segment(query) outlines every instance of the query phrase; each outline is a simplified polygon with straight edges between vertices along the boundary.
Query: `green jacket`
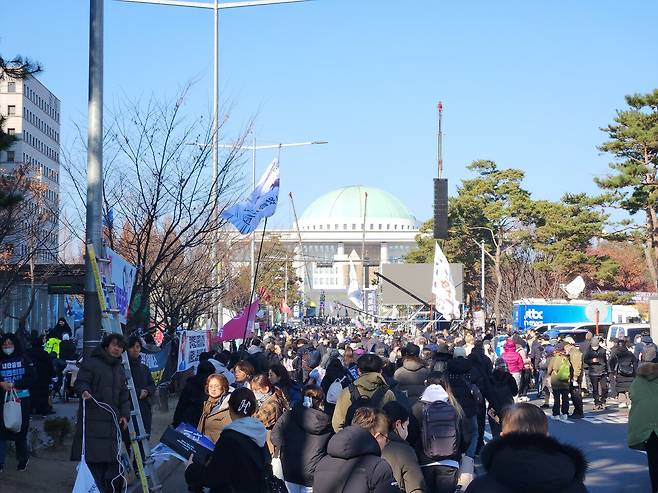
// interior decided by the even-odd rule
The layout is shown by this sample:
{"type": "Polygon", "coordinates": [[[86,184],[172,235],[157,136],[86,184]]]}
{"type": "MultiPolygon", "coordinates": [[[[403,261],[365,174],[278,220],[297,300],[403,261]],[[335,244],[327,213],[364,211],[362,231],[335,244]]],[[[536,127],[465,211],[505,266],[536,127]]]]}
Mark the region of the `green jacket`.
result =
{"type": "Polygon", "coordinates": [[[49,354],[53,352],[55,353],[58,358],[59,356],[61,339],[54,337],[50,337],[47,341],[44,347],[44,350],[49,354]]]}
{"type": "Polygon", "coordinates": [[[405,493],[423,493],[426,491],[424,481],[424,477],[421,469],[414,449],[394,431],[390,431],[389,436],[390,442],[387,444],[382,452],[382,456],[390,465],[396,480],[401,491],[405,493]]]}
{"type": "Polygon", "coordinates": [[[570,351],[568,356],[572,367],[572,379],[580,383],[582,379],[583,371],[583,354],[577,346],[573,346],[570,351]]]}
{"type": "Polygon", "coordinates": [[[630,388],[630,396],[632,403],[628,423],[628,446],[633,449],[646,450],[646,442],[654,431],[658,436],[658,363],[647,363],[641,364],[638,368],[635,379],[630,388]]]}
{"type": "MultiPolygon", "coordinates": [[[[342,391],[337,401],[332,419],[332,427],[336,433],[343,429],[347,412],[352,403],[349,388],[349,386],[342,391]]],[[[375,391],[379,387],[387,384],[380,373],[369,372],[361,375],[354,383],[360,395],[371,396],[375,391]]],[[[380,407],[383,407],[387,402],[396,400],[394,393],[389,389],[384,395],[380,407]]]]}
{"type": "Polygon", "coordinates": [[[550,360],[547,371],[550,379],[552,390],[562,390],[569,389],[570,382],[568,380],[566,381],[558,380],[557,375],[561,362],[565,360],[570,364],[569,358],[565,355],[561,354],[555,354],[550,360]]]}

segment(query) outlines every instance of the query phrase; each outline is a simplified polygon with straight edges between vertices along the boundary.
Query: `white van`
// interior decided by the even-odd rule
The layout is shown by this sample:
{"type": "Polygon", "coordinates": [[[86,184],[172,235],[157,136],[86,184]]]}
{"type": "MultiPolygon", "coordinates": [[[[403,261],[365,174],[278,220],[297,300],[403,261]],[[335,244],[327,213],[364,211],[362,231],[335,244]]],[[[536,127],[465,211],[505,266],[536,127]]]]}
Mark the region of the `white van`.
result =
{"type": "Polygon", "coordinates": [[[614,344],[610,341],[614,338],[618,339],[625,336],[629,342],[634,343],[636,337],[644,332],[649,333],[650,331],[650,325],[641,323],[630,323],[628,324],[614,324],[610,326],[606,339],[608,347],[610,347],[614,344]]]}

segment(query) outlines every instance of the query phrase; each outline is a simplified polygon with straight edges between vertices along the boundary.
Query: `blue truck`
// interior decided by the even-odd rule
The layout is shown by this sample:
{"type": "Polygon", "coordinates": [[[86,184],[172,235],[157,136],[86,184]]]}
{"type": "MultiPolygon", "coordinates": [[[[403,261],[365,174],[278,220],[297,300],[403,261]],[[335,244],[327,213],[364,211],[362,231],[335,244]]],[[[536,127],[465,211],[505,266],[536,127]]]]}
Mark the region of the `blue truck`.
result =
{"type": "MultiPolygon", "coordinates": [[[[513,324],[516,329],[525,330],[547,324],[582,323],[594,323],[596,317],[593,308],[593,302],[583,301],[561,302],[553,302],[542,300],[522,300],[513,303],[513,324]]],[[[595,301],[598,311],[598,322],[602,324],[608,324],[612,323],[613,306],[609,304],[595,301]]]]}

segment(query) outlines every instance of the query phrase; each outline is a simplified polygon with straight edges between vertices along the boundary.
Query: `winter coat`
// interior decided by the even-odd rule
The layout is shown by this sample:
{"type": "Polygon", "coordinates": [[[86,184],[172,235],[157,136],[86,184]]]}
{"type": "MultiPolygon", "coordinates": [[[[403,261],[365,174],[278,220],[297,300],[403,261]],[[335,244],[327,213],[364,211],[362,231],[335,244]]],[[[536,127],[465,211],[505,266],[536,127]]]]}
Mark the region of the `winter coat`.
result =
{"type": "Polygon", "coordinates": [[[447,372],[448,378],[454,396],[462,408],[466,417],[471,418],[477,414],[477,404],[475,399],[472,394],[467,382],[474,384],[475,379],[472,375],[472,362],[466,359],[460,357],[448,361],[447,372]]]}
{"type": "Polygon", "coordinates": [[[562,444],[550,437],[537,434],[511,433],[494,439],[481,450],[481,462],[486,473],[475,478],[465,492],[468,493],[586,493],[587,489],[584,485],[584,480],[587,469],[587,462],[581,451],[571,446],[562,444]]]}
{"type": "Polygon", "coordinates": [[[628,446],[635,449],[646,450],[646,442],[654,431],[658,436],[658,363],[653,363],[647,362],[640,364],[637,370],[637,377],[632,384],[630,388],[630,396],[632,403],[629,415],[628,424],[628,446]]]}
{"type": "Polygon", "coordinates": [[[397,383],[396,390],[405,393],[411,405],[418,401],[425,388],[425,381],[430,372],[429,368],[427,368],[424,361],[416,357],[406,357],[403,361],[402,367],[397,369],[394,374],[394,378],[397,383]]]}
{"type": "Polygon", "coordinates": [[[433,371],[437,371],[442,372],[446,371],[448,362],[452,360],[452,356],[450,354],[442,353],[437,353],[434,359],[433,371]]]}
{"type": "Polygon", "coordinates": [[[34,365],[36,379],[33,384],[34,388],[43,388],[47,389],[56,375],[52,357],[45,351],[41,345],[37,346],[36,345],[27,351],[27,355],[34,365]]]}
{"type": "MultiPolygon", "coordinates": [[[[337,401],[332,419],[332,426],[335,432],[339,431],[344,427],[347,412],[352,403],[349,388],[344,388],[337,401]]],[[[354,383],[360,395],[372,396],[379,387],[386,384],[383,376],[379,373],[369,372],[361,375],[354,383]]],[[[393,391],[389,389],[384,395],[380,403],[380,407],[383,407],[387,402],[396,400],[393,391]]]]}
{"type": "Polygon", "coordinates": [[[139,406],[146,432],[150,434],[152,419],[152,405],[151,398],[155,395],[156,387],[149,368],[138,359],[134,360],[130,358],[129,362],[137,396],[139,400],[139,406]],[[140,399],[141,390],[146,390],[148,394],[146,398],[140,399]]]}
{"type": "Polygon", "coordinates": [[[335,360],[338,362],[330,361],[329,363],[324,378],[322,379],[321,386],[325,396],[324,410],[330,417],[334,414],[335,404],[326,402],[326,397],[329,387],[337,380],[343,379],[341,383],[342,387],[346,388],[353,380],[352,376],[347,369],[343,367],[339,360],[335,360]]]}
{"type": "Polygon", "coordinates": [[[500,416],[504,408],[514,403],[514,398],[518,393],[518,387],[516,381],[512,375],[504,370],[494,370],[483,392],[486,399],[489,403],[489,407],[494,409],[495,412],[500,416]]]}
{"type": "MultiPolygon", "coordinates": [[[[93,398],[110,406],[118,418],[123,417],[127,419],[130,417],[130,398],[126,383],[125,373],[121,363],[121,358],[112,357],[104,348],[98,346],[82,361],[74,387],[75,391],[79,395],[86,391],[90,393],[93,398]]],[[[84,402],[86,406],[86,458],[87,462],[111,463],[116,461],[117,451],[117,431],[114,417],[106,410],[99,407],[91,398],[84,402]]],[[[78,413],[78,424],[72,447],[71,459],[79,462],[82,448],[82,401],[78,413]]]]}
{"type": "Polygon", "coordinates": [[[504,347],[504,352],[502,353],[502,357],[506,362],[510,373],[520,373],[524,368],[525,364],[523,358],[516,350],[516,344],[510,339],[508,339],[504,347]]]}
{"type": "Polygon", "coordinates": [[[263,423],[267,430],[267,444],[271,453],[274,453],[274,448],[270,438],[270,434],[276,423],[289,408],[289,405],[282,392],[278,390],[266,398],[258,408],[257,412],[254,416],[263,423]]]}
{"type": "Polygon", "coordinates": [[[554,354],[554,356],[550,358],[548,365],[547,374],[550,379],[551,385],[552,390],[568,390],[570,385],[570,380],[564,381],[557,378],[558,371],[561,364],[565,359],[570,366],[569,358],[563,354],[554,354]]]}
{"type": "Polygon", "coordinates": [[[71,361],[76,360],[76,345],[74,341],[70,340],[62,340],[60,344],[59,351],[59,358],[65,361],[67,360],[71,361]]]}
{"type": "Polygon", "coordinates": [[[580,350],[577,346],[572,346],[571,350],[569,351],[568,356],[572,369],[572,379],[579,383],[582,381],[583,371],[583,355],[580,350]]]}
{"type": "Polygon", "coordinates": [[[302,402],[303,398],[302,392],[303,390],[301,386],[297,382],[290,380],[288,384],[284,386],[279,384],[275,384],[275,386],[282,391],[290,407],[294,405],[302,402]]]}
{"type": "Polygon", "coordinates": [[[284,478],[288,482],[311,487],[317,465],[326,454],[327,445],[333,432],[331,425],[330,417],[322,411],[297,404],[279,419],[271,433],[271,441],[280,454],[284,478]]]}
{"type": "Polygon", "coordinates": [[[226,426],[232,422],[229,411],[228,404],[230,393],[228,393],[216,400],[208,398],[204,403],[202,413],[197,427],[198,431],[210,438],[215,443],[226,426]]]}
{"type": "Polygon", "coordinates": [[[373,436],[365,429],[359,426],[348,426],[331,438],[327,448],[327,454],[316,467],[313,485],[313,493],[399,493],[399,489],[395,485],[395,479],[391,468],[387,461],[381,458],[380,446],[373,436]]]}
{"type": "Polygon", "coordinates": [[[237,419],[227,426],[221,434],[217,442],[209,463],[205,467],[194,463],[189,466],[184,474],[188,484],[196,484],[204,486],[210,489],[210,493],[261,493],[266,490],[264,480],[266,473],[271,467],[271,457],[265,444],[266,430],[260,421],[252,417],[237,419]]]}
{"type": "Polygon", "coordinates": [[[476,368],[481,375],[486,378],[492,374],[493,368],[493,364],[491,360],[485,353],[483,347],[475,346],[471,352],[468,356],[467,359],[472,362],[474,368],[476,368]]]}
{"type": "Polygon", "coordinates": [[[248,355],[246,358],[247,361],[252,364],[255,370],[256,374],[267,373],[269,366],[269,360],[266,354],[260,349],[251,349],[256,346],[251,346],[248,351],[248,355]]]}
{"type": "Polygon", "coordinates": [[[635,377],[633,376],[624,376],[619,374],[618,371],[619,366],[626,365],[632,365],[636,370],[637,368],[638,362],[633,353],[628,350],[625,346],[619,346],[612,349],[610,355],[608,363],[610,372],[613,378],[614,386],[614,393],[628,392],[635,377]]]}
{"type": "Polygon", "coordinates": [[[608,364],[606,351],[603,346],[599,345],[596,350],[590,346],[583,355],[583,363],[588,367],[588,375],[598,377],[607,374],[608,370],[608,364]],[[597,360],[596,362],[592,361],[595,359],[597,360]]]}
{"type": "Polygon", "coordinates": [[[44,347],[44,349],[48,354],[54,353],[56,357],[59,357],[61,339],[60,339],[56,337],[52,337],[48,338],[46,343],[44,347]]]}
{"type": "Polygon", "coordinates": [[[188,378],[182,391],[173,416],[172,426],[177,427],[181,422],[185,422],[195,427],[197,426],[201,415],[206,396],[205,391],[205,387],[207,376],[202,374],[193,376],[188,378]]]}
{"type": "MultiPolygon", "coordinates": [[[[432,463],[438,460],[453,460],[459,462],[463,453],[466,451],[471,440],[470,426],[464,414],[460,419],[458,415],[455,424],[457,428],[457,434],[460,440],[457,451],[451,456],[437,458],[435,457],[429,457],[425,454],[422,439],[421,431],[413,438],[409,437],[414,448],[420,464],[423,465],[432,463]]],[[[439,385],[430,385],[425,391],[418,402],[412,407],[412,414],[417,423],[422,427],[423,413],[426,405],[439,401],[450,403],[448,393],[439,385]]]]}
{"type": "Polygon", "coordinates": [[[418,459],[413,448],[394,431],[390,431],[388,435],[390,441],[385,447],[382,453],[382,457],[388,462],[392,469],[394,477],[398,484],[399,489],[406,493],[423,493],[425,491],[424,477],[421,469],[418,463],[418,459]]]}
{"type": "Polygon", "coordinates": [[[17,392],[21,400],[21,407],[22,423],[20,431],[16,433],[6,429],[4,423],[4,401],[6,394],[0,387],[0,440],[14,440],[26,437],[28,431],[29,425],[31,407],[30,390],[34,385],[37,380],[36,370],[33,363],[27,355],[23,353],[17,340],[13,335],[3,337],[0,342],[0,347],[6,338],[11,339],[15,346],[15,352],[11,355],[6,355],[0,351],[0,382],[13,382],[14,388],[17,392]]]}

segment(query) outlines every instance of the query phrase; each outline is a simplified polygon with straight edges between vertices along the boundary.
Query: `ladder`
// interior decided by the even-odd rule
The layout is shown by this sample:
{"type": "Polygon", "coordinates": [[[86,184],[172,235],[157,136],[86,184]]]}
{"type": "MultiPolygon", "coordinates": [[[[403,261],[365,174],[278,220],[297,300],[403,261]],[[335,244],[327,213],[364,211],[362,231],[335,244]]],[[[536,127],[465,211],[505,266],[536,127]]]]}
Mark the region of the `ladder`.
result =
{"type": "MultiPolygon", "coordinates": [[[[162,487],[159,483],[154,461],[152,457],[149,441],[150,435],[146,433],[139,405],[139,401],[133,379],[127,351],[122,353],[122,362],[132,405],[131,415],[128,421],[129,436],[134,458],[137,465],[137,474],[139,478],[143,493],[154,493],[162,491],[162,487]],[[143,462],[139,447],[140,442],[144,453],[144,460],[143,462]]],[[[106,333],[118,333],[123,335],[119,318],[119,311],[116,299],[115,287],[113,284],[103,283],[100,274],[99,263],[107,264],[111,262],[106,258],[97,257],[93,246],[90,242],[87,246],[87,252],[93,272],[94,278],[102,315],[101,325],[106,333]],[[107,293],[109,300],[109,307],[104,294],[107,293]]]]}

